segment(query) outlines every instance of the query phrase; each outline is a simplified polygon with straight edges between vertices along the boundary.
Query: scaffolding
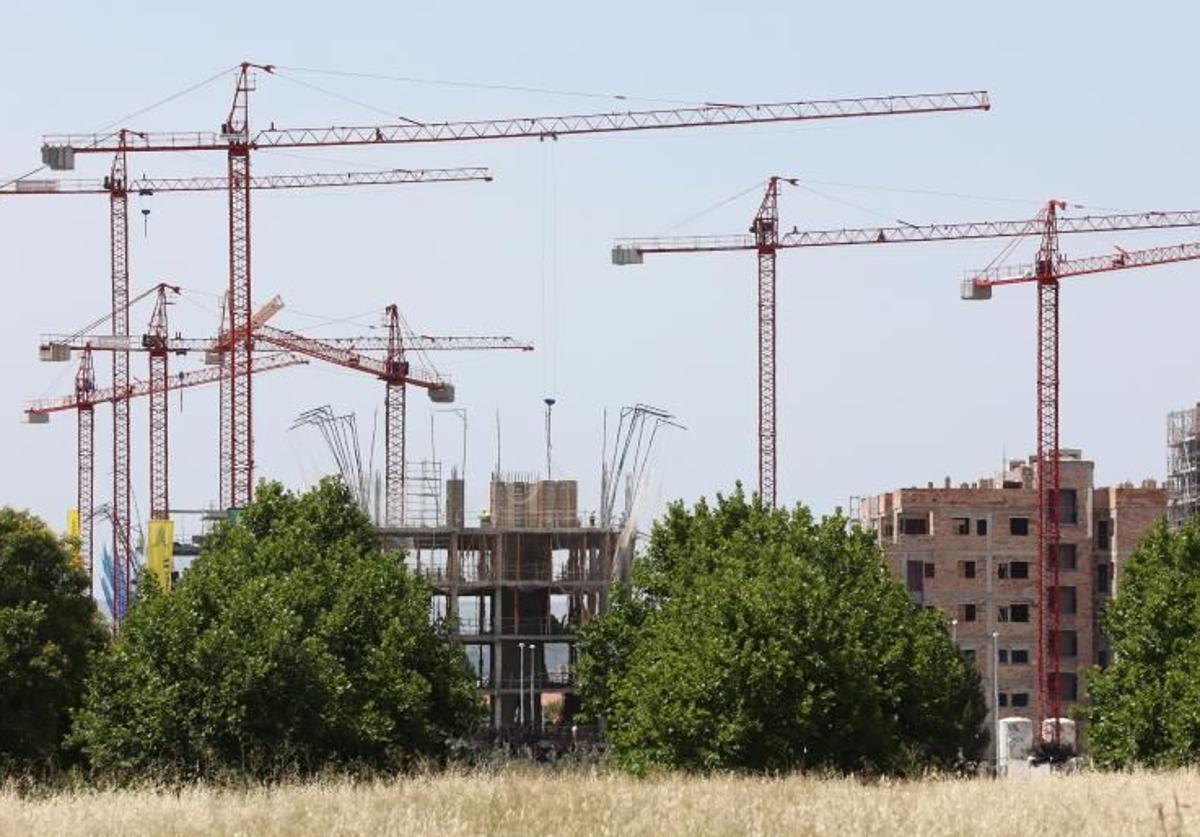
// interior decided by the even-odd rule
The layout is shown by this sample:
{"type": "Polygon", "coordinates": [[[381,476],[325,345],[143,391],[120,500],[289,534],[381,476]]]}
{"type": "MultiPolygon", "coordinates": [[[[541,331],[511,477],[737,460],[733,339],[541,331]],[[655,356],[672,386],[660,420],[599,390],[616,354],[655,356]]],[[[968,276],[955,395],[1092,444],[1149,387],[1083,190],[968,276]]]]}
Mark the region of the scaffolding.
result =
{"type": "Polygon", "coordinates": [[[1172,412],[1168,415],[1168,455],[1167,459],[1168,521],[1172,527],[1178,527],[1192,518],[1200,507],[1200,439],[1197,434],[1200,429],[1200,405],[1172,412]]]}
{"type": "Polygon", "coordinates": [[[405,515],[405,525],[419,527],[438,527],[444,524],[442,497],[441,461],[430,460],[408,461],[406,468],[404,491],[405,515]]]}

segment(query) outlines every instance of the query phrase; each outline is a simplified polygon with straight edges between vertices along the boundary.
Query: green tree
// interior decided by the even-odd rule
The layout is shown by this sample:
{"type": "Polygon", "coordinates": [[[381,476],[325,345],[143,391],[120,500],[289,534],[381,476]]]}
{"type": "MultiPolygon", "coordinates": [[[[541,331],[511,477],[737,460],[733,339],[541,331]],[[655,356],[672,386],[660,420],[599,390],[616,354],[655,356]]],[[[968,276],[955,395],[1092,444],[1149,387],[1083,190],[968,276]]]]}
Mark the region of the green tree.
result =
{"type": "Polygon", "coordinates": [[[715,509],[702,500],[691,510],[675,503],[652,531],[647,552],[634,563],[630,588],[614,590],[611,611],[582,629],[579,673],[585,710],[605,719],[614,759],[627,768],[736,769],[779,771],[806,769],[899,773],[932,767],[947,768],[978,757],[988,738],[982,727],[987,712],[975,669],[950,640],[941,616],[918,607],[888,571],[874,540],[836,516],[816,523],[806,508],[771,510],[746,499],[740,486],[731,497],[718,496],[715,509]]]}
{"type": "Polygon", "coordinates": [[[0,509],[0,768],[44,770],[63,764],[62,745],[70,724],[70,711],[80,703],[90,654],[104,644],[106,633],[88,592],[88,576],[72,563],[68,549],[44,523],[27,513],[5,508],[0,509]]]}
{"type": "Polygon", "coordinates": [[[1122,569],[1117,596],[1108,604],[1101,622],[1109,639],[1112,663],[1103,669],[1092,669],[1086,677],[1090,702],[1080,713],[1088,723],[1089,752],[1098,763],[1108,767],[1193,765],[1200,761],[1200,524],[1194,521],[1173,532],[1162,521],[1147,535],[1122,569]]]}
{"type": "Polygon", "coordinates": [[[381,551],[375,530],[342,482],[327,480],[299,497],[274,484],[261,484],[256,501],[211,536],[200,555],[170,593],[146,595],[123,624],[120,639],[98,660],[77,725],[79,740],[96,769],[123,775],[201,776],[233,771],[266,777],[340,767],[403,768],[415,760],[444,757],[450,739],[472,731],[483,712],[462,650],[450,641],[446,624],[430,624],[430,588],[425,580],[405,569],[398,554],[381,551]]]}

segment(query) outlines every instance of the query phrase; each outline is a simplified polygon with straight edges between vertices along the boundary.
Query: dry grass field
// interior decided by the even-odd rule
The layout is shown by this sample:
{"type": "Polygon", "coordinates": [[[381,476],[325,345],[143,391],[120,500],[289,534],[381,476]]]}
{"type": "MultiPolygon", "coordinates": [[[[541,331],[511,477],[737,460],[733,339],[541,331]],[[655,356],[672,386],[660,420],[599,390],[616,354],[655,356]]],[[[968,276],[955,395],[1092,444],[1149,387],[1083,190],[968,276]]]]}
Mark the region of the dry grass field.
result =
{"type": "Polygon", "coordinates": [[[939,780],[868,784],[853,781],[795,777],[775,780],[722,777],[703,779],[674,776],[643,780],[600,774],[555,774],[516,770],[489,775],[451,775],[362,784],[333,781],[249,791],[197,788],[175,791],[77,792],[24,800],[10,790],[0,790],[0,835],[200,835],[223,834],[266,835],[663,835],[828,835],[991,834],[1200,835],[1200,773],[1120,774],[1008,780],[939,780]]]}

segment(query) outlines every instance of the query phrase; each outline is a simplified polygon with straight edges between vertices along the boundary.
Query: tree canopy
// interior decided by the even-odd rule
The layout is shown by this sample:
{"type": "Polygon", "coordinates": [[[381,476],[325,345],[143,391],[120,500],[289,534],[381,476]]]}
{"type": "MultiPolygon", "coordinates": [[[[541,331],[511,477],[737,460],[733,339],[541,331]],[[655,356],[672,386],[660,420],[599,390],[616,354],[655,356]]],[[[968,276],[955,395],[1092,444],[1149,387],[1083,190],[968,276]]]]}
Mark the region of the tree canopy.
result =
{"type": "Polygon", "coordinates": [[[137,774],[207,775],[226,770],[265,776],[354,765],[388,770],[444,755],[450,739],[472,732],[482,712],[471,673],[460,648],[450,642],[447,625],[430,623],[430,590],[425,580],[405,569],[398,554],[381,551],[375,530],[342,483],[328,479],[300,497],[275,484],[261,484],[255,501],[209,537],[200,555],[170,593],[145,595],[123,623],[119,640],[99,657],[77,725],[79,740],[97,770],[137,774]]]}
{"type": "Polygon", "coordinates": [[[986,743],[986,708],[975,669],[951,641],[942,616],[916,606],[888,570],[872,537],[835,516],[816,523],[807,508],[767,510],[757,499],[747,500],[740,486],[731,497],[718,496],[715,508],[701,500],[691,510],[676,502],[652,529],[648,550],[635,561],[629,588],[615,590],[611,611],[582,629],[579,671],[584,708],[605,720],[613,756],[620,765],[639,771],[658,768],[782,771],[805,769],[898,773],[932,767],[947,768],[978,757],[986,743]]]}
{"type": "Polygon", "coordinates": [[[1102,626],[1110,642],[1111,665],[1090,671],[1087,681],[1090,705],[1084,707],[1090,753],[1099,764],[1116,768],[1139,765],[1160,767],[1192,765],[1200,761],[1200,526],[1194,520],[1178,531],[1170,531],[1163,521],[1147,535],[1120,572],[1118,592],[1102,615],[1102,626]]]}
{"type": "Polygon", "coordinates": [[[88,576],[73,562],[66,545],[39,520],[27,513],[5,508],[0,509],[0,767],[27,769],[49,768],[61,763],[63,753],[60,748],[70,724],[70,711],[80,703],[90,653],[104,644],[106,633],[88,593],[88,576]]]}

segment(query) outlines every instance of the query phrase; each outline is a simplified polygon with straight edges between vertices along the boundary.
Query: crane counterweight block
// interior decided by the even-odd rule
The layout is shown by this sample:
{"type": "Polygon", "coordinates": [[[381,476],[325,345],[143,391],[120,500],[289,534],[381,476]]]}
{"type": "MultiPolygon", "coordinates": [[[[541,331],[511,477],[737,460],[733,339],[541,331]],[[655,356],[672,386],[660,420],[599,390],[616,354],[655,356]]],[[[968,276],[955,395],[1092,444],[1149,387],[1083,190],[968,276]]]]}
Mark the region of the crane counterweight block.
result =
{"type": "Polygon", "coordinates": [[[440,384],[442,385],[431,387],[428,391],[429,400],[434,403],[443,404],[455,403],[455,388],[453,384],[445,383],[440,384]]]}
{"type": "Polygon", "coordinates": [[[643,264],[644,260],[642,251],[634,247],[628,246],[618,245],[611,248],[611,256],[612,264],[620,266],[643,264]]]}
{"type": "Polygon", "coordinates": [[[961,299],[969,301],[975,301],[988,300],[992,298],[992,286],[984,284],[973,278],[968,278],[963,280],[961,287],[961,299]]]}

